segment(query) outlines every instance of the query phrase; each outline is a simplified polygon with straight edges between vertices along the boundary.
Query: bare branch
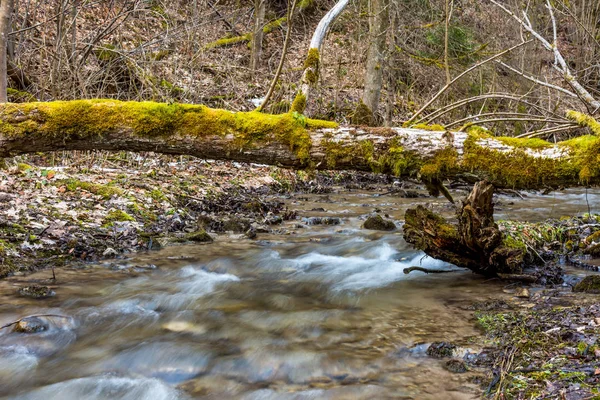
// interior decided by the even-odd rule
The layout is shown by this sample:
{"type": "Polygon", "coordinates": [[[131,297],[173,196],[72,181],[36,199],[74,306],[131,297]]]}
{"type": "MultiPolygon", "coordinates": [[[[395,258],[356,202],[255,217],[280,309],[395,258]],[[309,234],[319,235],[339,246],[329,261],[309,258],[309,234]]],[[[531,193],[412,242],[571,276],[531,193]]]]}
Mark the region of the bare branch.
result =
{"type": "Polygon", "coordinates": [[[553,53],[555,60],[555,68],[560,72],[564,79],[572,88],[587,108],[592,110],[596,109],[600,109],[600,101],[596,100],[576,79],[571,72],[566,61],[558,49],[557,40],[557,33],[556,22],[551,4],[546,0],[546,7],[548,8],[553,25],[554,43],[550,43],[542,36],[534,30],[531,23],[524,12],[525,21],[516,16],[514,13],[503,5],[494,0],[488,0],[494,4],[505,12],[518,22],[532,35],[549,51],[553,53]]]}
{"type": "Polygon", "coordinates": [[[413,123],[422,112],[427,108],[435,101],[454,83],[465,75],[481,66],[502,56],[507,53],[528,43],[532,41],[528,39],[528,41],[520,43],[475,64],[454,78],[451,82],[447,84],[437,93],[423,106],[416,112],[413,115],[406,123],[409,125],[413,123]]]}
{"type": "Polygon", "coordinates": [[[496,60],[497,63],[519,75],[526,79],[531,81],[542,86],[548,87],[561,92],[570,96],[571,97],[578,98],[577,94],[556,85],[551,84],[547,82],[542,81],[532,76],[526,74],[499,60],[496,60]]]}

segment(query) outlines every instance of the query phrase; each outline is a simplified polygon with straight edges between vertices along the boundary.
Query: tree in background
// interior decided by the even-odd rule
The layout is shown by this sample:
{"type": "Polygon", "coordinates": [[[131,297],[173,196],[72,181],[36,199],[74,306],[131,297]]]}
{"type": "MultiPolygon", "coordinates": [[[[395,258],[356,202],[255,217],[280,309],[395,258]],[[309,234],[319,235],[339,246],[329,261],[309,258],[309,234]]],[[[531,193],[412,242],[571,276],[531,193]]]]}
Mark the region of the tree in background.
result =
{"type": "Polygon", "coordinates": [[[356,122],[360,122],[370,125],[376,124],[376,117],[381,95],[383,72],[383,63],[386,51],[386,41],[389,25],[388,0],[370,0],[369,5],[369,43],[364,84],[364,89],[362,97],[362,103],[359,103],[355,116],[356,122]]]}
{"type": "Polygon", "coordinates": [[[7,96],[7,86],[8,88],[7,79],[8,81],[7,66],[8,63],[7,58],[8,38],[10,31],[10,23],[13,6],[13,0],[1,0],[0,5],[0,103],[6,103],[8,99],[7,96]]]}

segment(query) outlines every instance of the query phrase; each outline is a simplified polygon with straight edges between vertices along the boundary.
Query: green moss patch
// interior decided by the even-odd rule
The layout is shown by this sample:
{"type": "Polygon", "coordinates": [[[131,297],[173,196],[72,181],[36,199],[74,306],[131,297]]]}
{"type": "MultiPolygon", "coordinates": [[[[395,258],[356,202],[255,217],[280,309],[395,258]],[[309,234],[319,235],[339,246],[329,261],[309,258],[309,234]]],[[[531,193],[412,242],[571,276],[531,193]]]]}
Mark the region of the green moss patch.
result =
{"type": "Polygon", "coordinates": [[[111,226],[116,222],[128,222],[135,221],[135,218],[125,212],[121,210],[114,209],[114,210],[109,211],[107,215],[105,217],[103,223],[104,226],[111,226]]]}
{"type": "Polygon", "coordinates": [[[64,186],[66,190],[71,192],[75,192],[79,190],[84,190],[97,195],[101,196],[105,199],[109,199],[114,196],[119,196],[123,194],[123,191],[119,188],[108,185],[100,184],[93,183],[71,178],[71,179],[56,181],[54,185],[60,186],[64,186]]]}

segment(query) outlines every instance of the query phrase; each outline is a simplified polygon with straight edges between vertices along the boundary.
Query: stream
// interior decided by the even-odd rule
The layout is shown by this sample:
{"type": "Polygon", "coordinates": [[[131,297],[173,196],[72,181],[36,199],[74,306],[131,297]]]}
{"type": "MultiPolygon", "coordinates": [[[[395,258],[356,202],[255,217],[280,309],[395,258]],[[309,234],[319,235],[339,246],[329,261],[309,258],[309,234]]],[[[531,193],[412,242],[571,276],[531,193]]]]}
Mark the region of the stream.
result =
{"type": "MultiPolygon", "coordinates": [[[[285,200],[290,209],[297,210],[300,217],[339,217],[340,225],[311,225],[311,219],[284,222],[281,234],[261,234],[253,241],[238,235],[222,235],[212,244],[174,246],[120,260],[57,269],[57,283],[48,283],[51,270],[0,280],[0,326],[28,315],[54,315],[40,318],[47,329],[37,333],[16,333],[10,328],[0,329],[0,397],[10,399],[188,399],[477,399],[482,391],[474,380],[477,371],[460,374],[448,372],[441,361],[424,354],[429,342],[446,341],[460,345],[465,352],[478,353],[481,334],[468,307],[472,302],[511,297],[502,283],[462,271],[445,274],[402,273],[404,268],[416,265],[453,270],[453,266],[429,258],[411,249],[399,232],[377,232],[360,229],[365,216],[377,208],[400,225],[406,208],[427,203],[451,215],[449,204],[430,198],[404,199],[374,191],[347,191],[324,195],[298,195],[285,200]],[[18,288],[36,282],[49,285],[57,292],[53,298],[38,300],[16,296],[18,288]]],[[[531,194],[523,199],[499,195],[496,218],[534,221],[588,212],[600,212],[600,194],[575,189],[548,195],[531,194]]]]}

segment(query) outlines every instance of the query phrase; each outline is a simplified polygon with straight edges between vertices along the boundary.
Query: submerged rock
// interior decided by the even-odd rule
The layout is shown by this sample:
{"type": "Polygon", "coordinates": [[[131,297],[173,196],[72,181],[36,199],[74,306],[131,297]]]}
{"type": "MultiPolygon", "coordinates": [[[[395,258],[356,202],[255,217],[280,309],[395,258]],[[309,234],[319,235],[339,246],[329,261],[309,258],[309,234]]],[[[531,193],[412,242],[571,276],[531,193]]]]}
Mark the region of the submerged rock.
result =
{"type": "Polygon", "coordinates": [[[307,225],[337,225],[341,224],[341,219],[336,217],[304,217],[306,218],[302,218],[302,222],[306,224],[307,225]]]}
{"type": "Polygon", "coordinates": [[[573,292],[580,292],[593,293],[600,294],[600,275],[591,275],[587,276],[573,287],[573,292]]]}
{"type": "Polygon", "coordinates": [[[21,319],[17,324],[14,325],[13,331],[19,333],[34,333],[41,332],[47,330],[49,326],[45,321],[40,318],[36,317],[29,317],[21,319]]]}
{"type": "Polygon", "coordinates": [[[364,229],[372,230],[387,231],[392,231],[396,229],[396,225],[393,221],[385,219],[379,215],[375,215],[373,216],[369,216],[363,225],[364,229]]]}
{"type": "Polygon", "coordinates": [[[449,359],[444,365],[444,366],[448,371],[456,373],[464,373],[468,371],[468,368],[465,362],[465,361],[458,359],[449,359]]]}
{"type": "Polygon", "coordinates": [[[457,348],[456,345],[450,343],[444,342],[433,342],[429,347],[426,352],[430,357],[439,358],[449,357],[453,357],[457,348]]]}
{"type": "Polygon", "coordinates": [[[20,288],[18,292],[21,296],[34,298],[39,299],[50,297],[54,296],[56,293],[52,290],[46,286],[32,285],[26,287],[20,288]]]}

